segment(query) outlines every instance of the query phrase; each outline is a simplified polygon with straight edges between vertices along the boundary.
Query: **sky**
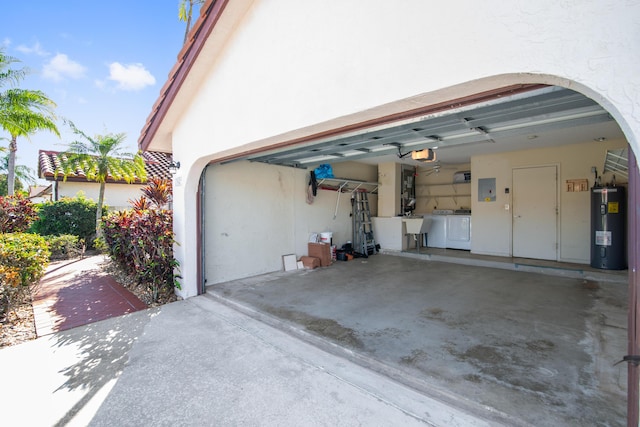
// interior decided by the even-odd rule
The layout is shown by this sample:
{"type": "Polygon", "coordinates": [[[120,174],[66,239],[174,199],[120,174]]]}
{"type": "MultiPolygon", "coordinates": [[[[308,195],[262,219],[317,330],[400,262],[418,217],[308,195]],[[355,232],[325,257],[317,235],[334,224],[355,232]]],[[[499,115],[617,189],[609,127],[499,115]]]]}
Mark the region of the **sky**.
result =
{"type": "MultiPolygon", "coordinates": [[[[58,126],[62,137],[48,132],[39,132],[28,138],[18,138],[17,164],[31,167],[36,177],[38,149],[64,151],[70,142],[80,139],[62,122],[63,118],[74,123],[76,127],[89,136],[122,133],[126,135],[124,146],[126,151],[133,153],[137,152],[137,140],[182,46],[186,24],[178,19],[178,0],[91,1],[65,0],[6,1],[2,8],[2,24],[0,28],[0,46],[5,54],[21,61],[11,68],[29,68],[30,74],[17,86],[22,89],[41,90],[57,105],[55,112],[59,119],[58,126]]],[[[10,138],[9,134],[0,129],[0,138],[10,138]]],[[[0,146],[8,146],[8,141],[0,139],[0,146]]],[[[38,178],[37,183],[42,184],[47,182],[38,178]]]]}

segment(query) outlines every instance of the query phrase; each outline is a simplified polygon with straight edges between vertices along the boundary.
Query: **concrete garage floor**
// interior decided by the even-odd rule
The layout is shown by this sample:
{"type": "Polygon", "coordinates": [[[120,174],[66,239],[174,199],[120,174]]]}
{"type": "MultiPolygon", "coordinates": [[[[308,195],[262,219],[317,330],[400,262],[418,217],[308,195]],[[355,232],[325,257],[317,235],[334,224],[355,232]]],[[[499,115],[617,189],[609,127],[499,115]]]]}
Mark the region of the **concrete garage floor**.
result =
{"type": "Polygon", "coordinates": [[[603,425],[626,425],[626,364],[613,365],[626,354],[627,326],[627,287],[625,274],[604,275],[602,280],[563,277],[524,271],[514,271],[425,260],[411,255],[401,256],[379,254],[365,259],[334,263],[331,267],[269,274],[212,286],[207,291],[213,297],[320,345],[324,349],[345,356],[432,396],[491,420],[514,425],[603,425]]]}

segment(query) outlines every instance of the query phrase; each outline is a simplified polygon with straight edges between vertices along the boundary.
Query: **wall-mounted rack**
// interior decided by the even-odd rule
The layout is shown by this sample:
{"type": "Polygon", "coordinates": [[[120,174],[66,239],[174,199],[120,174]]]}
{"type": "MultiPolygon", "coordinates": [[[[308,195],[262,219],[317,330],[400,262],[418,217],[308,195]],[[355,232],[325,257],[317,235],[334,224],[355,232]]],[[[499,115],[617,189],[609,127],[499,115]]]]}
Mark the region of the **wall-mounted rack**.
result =
{"type": "Polygon", "coordinates": [[[318,189],[326,190],[343,192],[366,191],[370,193],[377,194],[379,184],[370,182],[337,178],[323,178],[317,180],[318,189]]]}
{"type": "Polygon", "coordinates": [[[353,193],[359,191],[377,194],[377,191],[379,184],[377,183],[337,178],[322,178],[317,180],[317,188],[323,190],[338,191],[336,202],[336,205],[333,219],[335,220],[337,216],[340,200],[340,194],[348,192],[353,193]]]}
{"type": "Polygon", "coordinates": [[[440,198],[452,198],[457,206],[457,199],[463,197],[471,197],[470,186],[470,182],[458,182],[456,183],[428,184],[417,184],[416,186],[418,190],[417,197],[422,197],[428,201],[433,199],[437,201],[440,198]],[[436,188],[444,188],[452,191],[450,192],[445,192],[433,194],[431,190],[436,188]],[[466,191],[459,192],[458,190],[466,187],[466,191]]]}

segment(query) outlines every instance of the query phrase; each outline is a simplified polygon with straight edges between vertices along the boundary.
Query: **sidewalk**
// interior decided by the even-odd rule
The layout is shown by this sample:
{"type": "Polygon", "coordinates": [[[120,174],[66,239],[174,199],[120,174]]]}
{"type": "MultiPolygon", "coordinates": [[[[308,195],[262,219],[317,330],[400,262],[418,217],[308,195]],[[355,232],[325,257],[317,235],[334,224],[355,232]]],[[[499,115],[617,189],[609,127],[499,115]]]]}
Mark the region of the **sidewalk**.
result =
{"type": "Polygon", "coordinates": [[[79,260],[63,261],[52,263],[47,270],[34,297],[33,306],[37,337],[40,337],[117,316],[145,309],[146,305],[134,295],[108,275],[102,272],[100,265],[105,261],[104,255],[94,255],[79,260]]]}

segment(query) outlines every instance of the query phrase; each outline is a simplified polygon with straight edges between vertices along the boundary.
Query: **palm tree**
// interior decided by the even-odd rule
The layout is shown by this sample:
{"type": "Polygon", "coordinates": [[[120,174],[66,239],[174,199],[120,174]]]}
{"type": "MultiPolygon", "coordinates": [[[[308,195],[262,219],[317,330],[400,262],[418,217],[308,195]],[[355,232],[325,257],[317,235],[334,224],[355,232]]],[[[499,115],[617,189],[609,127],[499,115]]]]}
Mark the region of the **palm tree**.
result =
{"type": "Polygon", "coordinates": [[[189,31],[190,31],[191,27],[192,16],[194,5],[200,5],[204,4],[205,0],[180,0],[179,7],[179,20],[186,22],[186,27],[185,31],[183,44],[186,43],[189,31]]]}
{"type": "Polygon", "coordinates": [[[69,144],[67,151],[59,155],[60,164],[56,169],[55,174],[62,173],[65,181],[69,175],[74,175],[80,170],[86,174],[87,180],[96,182],[100,184],[96,215],[96,236],[101,238],[101,223],[106,183],[108,179],[119,180],[125,180],[128,184],[137,181],[144,181],[146,177],[145,164],[141,154],[132,155],[124,153],[122,145],[125,138],[125,133],[116,134],[98,135],[92,138],[76,128],[74,124],[69,122],[72,131],[86,141],[74,141],[69,144]]]}
{"type": "MultiPolygon", "coordinates": [[[[53,112],[56,104],[47,97],[43,92],[39,91],[11,88],[0,92],[0,126],[10,134],[7,182],[9,196],[14,194],[16,170],[15,163],[17,148],[17,137],[22,136],[27,137],[41,130],[48,130],[59,136],[59,132],[55,123],[56,118],[53,112]]],[[[0,90],[7,84],[15,85],[23,79],[27,72],[24,68],[16,70],[10,68],[12,63],[19,62],[14,58],[6,55],[0,49],[0,90]]]]}
{"type": "MultiPolygon", "coordinates": [[[[24,188],[24,184],[31,185],[36,182],[34,170],[24,165],[15,165],[15,176],[14,191],[20,191],[24,188]]],[[[0,195],[8,195],[8,185],[7,180],[9,159],[9,155],[6,155],[0,158],[0,195]]],[[[0,151],[5,151],[4,147],[0,147],[0,151]]]]}

